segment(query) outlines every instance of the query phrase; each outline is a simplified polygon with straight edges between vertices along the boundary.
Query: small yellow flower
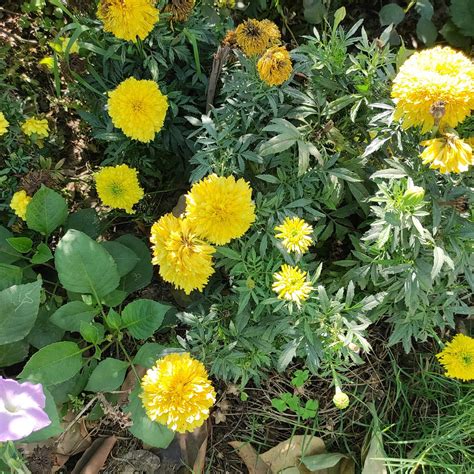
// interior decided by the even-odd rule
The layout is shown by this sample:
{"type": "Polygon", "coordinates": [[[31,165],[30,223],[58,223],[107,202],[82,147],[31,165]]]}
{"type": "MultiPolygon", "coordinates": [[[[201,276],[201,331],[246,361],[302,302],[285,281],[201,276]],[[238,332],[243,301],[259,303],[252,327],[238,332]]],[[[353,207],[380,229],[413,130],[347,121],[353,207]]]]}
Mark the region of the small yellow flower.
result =
{"type": "Polygon", "coordinates": [[[433,48],[414,53],[401,67],[393,83],[392,92],[392,98],[396,101],[395,119],[401,119],[403,127],[407,128],[418,125],[422,127],[422,133],[426,133],[437,124],[442,129],[447,126],[453,128],[467,117],[474,108],[474,65],[470,59],[462,53],[448,47],[437,46],[433,48]]]}
{"type": "Polygon", "coordinates": [[[216,6],[223,9],[224,8],[234,9],[235,8],[236,2],[235,0],[217,0],[216,2],[216,6]]]}
{"type": "Polygon", "coordinates": [[[292,64],[290,56],[288,52],[284,47],[274,46],[266,51],[257,63],[257,67],[260,79],[271,86],[280,85],[290,78],[292,71],[292,64]]]}
{"type": "Polygon", "coordinates": [[[441,173],[447,173],[451,172],[458,173],[464,172],[468,170],[469,166],[474,164],[473,154],[473,150],[468,141],[464,141],[454,134],[447,133],[441,138],[432,139],[421,142],[421,145],[426,147],[420,156],[423,160],[423,164],[429,164],[431,169],[439,169],[441,173]]]}
{"type": "Polygon", "coordinates": [[[37,63],[40,65],[40,66],[51,72],[54,68],[54,58],[51,56],[47,56],[43,58],[37,63]]]}
{"type": "Polygon", "coordinates": [[[305,253],[313,242],[311,235],[312,235],[313,230],[312,226],[307,223],[302,219],[298,217],[286,217],[281,225],[275,227],[275,231],[279,232],[275,237],[282,240],[283,246],[290,252],[294,252],[301,254],[305,253]]]}
{"type": "Polygon", "coordinates": [[[210,409],[215,402],[216,394],[208,377],[208,373],[202,363],[190,357],[189,353],[172,353],[156,361],[155,366],[147,371],[141,382],[142,392],[140,396],[145,410],[150,419],[167,426],[171,430],[181,433],[192,431],[203,424],[209,416],[210,409]]]}
{"type": "Polygon", "coordinates": [[[10,206],[17,216],[24,220],[26,219],[26,211],[29,204],[32,198],[27,195],[26,191],[22,190],[15,192],[10,203],[10,206]]]}
{"type": "Polygon", "coordinates": [[[236,36],[238,45],[247,56],[253,56],[262,54],[270,47],[279,43],[281,38],[281,34],[277,26],[269,20],[259,21],[255,19],[248,19],[240,24],[236,29],[236,36]]]}
{"type": "Polygon", "coordinates": [[[223,245],[235,238],[241,237],[255,220],[255,207],[251,198],[252,191],[248,183],[243,179],[235,180],[234,176],[226,177],[219,177],[213,174],[193,185],[190,191],[186,196],[186,216],[194,224],[197,234],[215,244],[223,245]]]}
{"type": "Polygon", "coordinates": [[[118,128],[122,130],[127,137],[146,143],[152,141],[157,133],[162,129],[168,107],[168,101],[166,96],[162,94],[156,82],[149,80],[138,80],[133,77],[130,77],[119,84],[115,90],[109,92],[108,107],[108,112],[114,125],[118,128]]]}
{"type": "Polygon", "coordinates": [[[179,218],[169,213],[160,218],[152,227],[150,240],[153,245],[153,258],[152,263],[160,266],[159,273],[163,279],[184,290],[186,294],[190,294],[192,290],[197,289],[201,292],[214,272],[212,264],[212,256],[215,250],[212,246],[205,242],[199,237],[193,224],[186,218],[179,218]]]}
{"type": "Polygon", "coordinates": [[[187,21],[190,16],[191,15],[195,5],[195,0],[171,0],[169,4],[165,7],[164,11],[171,14],[171,20],[178,22],[183,22],[187,21]]]}
{"type": "Polygon", "coordinates": [[[138,37],[143,41],[153,29],[159,18],[159,11],[154,5],[154,0],[100,0],[98,4],[97,17],[104,23],[104,31],[112,33],[116,38],[128,41],[136,42],[138,37]]]}
{"type": "Polygon", "coordinates": [[[95,174],[95,178],[97,193],[103,204],[112,208],[123,209],[130,214],[134,212],[132,207],[141,200],[144,194],[143,190],[140,186],[137,171],[133,168],[129,168],[127,165],[123,164],[112,167],[105,167],[95,174]]]}
{"type": "Polygon", "coordinates": [[[307,300],[313,288],[307,280],[307,272],[300,269],[300,268],[284,264],[279,271],[273,275],[274,281],[272,288],[277,294],[279,299],[294,302],[300,307],[301,302],[307,300]]]}
{"type": "Polygon", "coordinates": [[[37,138],[47,138],[49,134],[49,125],[47,119],[39,119],[32,117],[26,120],[21,126],[22,131],[27,135],[31,137],[34,133],[37,138]]]}
{"type": "Polygon", "coordinates": [[[436,356],[445,369],[447,377],[455,378],[465,381],[474,380],[474,338],[461,334],[457,334],[451,342],[447,343],[443,351],[436,356]]]}
{"type": "Polygon", "coordinates": [[[349,405],[349,396],[338,387],[336,387],[336,392],[333,398],[333,402],[336,407],[341,410],[346,409],[349,405]]]}
{"type": "Polygon", "coordinates": [[[2,112],[0,112],[0,136],[1,136],[7,133],[8,129],[9,123],[2,112]]]}

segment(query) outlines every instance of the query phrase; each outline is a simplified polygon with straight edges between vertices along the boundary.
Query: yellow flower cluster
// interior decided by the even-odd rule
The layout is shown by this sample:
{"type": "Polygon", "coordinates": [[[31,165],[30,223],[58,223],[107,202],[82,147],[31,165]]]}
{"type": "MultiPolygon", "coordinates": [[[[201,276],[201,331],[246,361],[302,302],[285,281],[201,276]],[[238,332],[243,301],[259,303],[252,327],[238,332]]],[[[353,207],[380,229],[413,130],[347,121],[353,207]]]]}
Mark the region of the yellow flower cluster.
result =
{"type": "Polygon", "coordinates": [[[153,29],[159,18],[159,11],[154,5],[154,0],[100,0],[98,4],[97,16],[103,23],[105,32],[111,32],[116,38],[128,41],[136,42],[138,38],[144,40],[153,29]]]}
{"type": "Polygon", "coordinates": [[[10,203],[10,207],[15,213],[19,217],[24,220],[26,219],[26,214],[27,208],[32,199],[30,196],[29,197],[24,189],[19,191],[15,192],[10,203]]]}
{"type": "Polygon", "coordinates": [[[133,168],[131,168],[124,164],[113,167],[105,167],[95,174],[95,178],[97,193],[103,204],[112,208],[123,209],[130,214],[134,212],[132,207],[141,200],[144,194],[143,190],[139,184],[137,171],[133,168]]]}
{"type": "Polygon", "coordinates": [[[290,252],[295,252],[299,254],[306,253],[313,241],[311,236],[313,231],[312,226],[307,223],[302,219],[298,217],[286,217],[281,225],[275,227],[275,231],[279,232],[275,237],[282,240],[283,246],[290,252]]]}
{"type": "Polygon", "coordinates": [[[212,258],[215,248],[207,242],[221,245],[241,236],[246,232],[255,219],[254,205],[251,198],[251,189],[246,181],[242,179],[237,180],[233,177],[221,177],[211,175],[192,186],[186,197],[186,211],[184,217],[178,217],[168,214],[159,219],[152,227],[150,240],[153,247],[153,263],[160,266],[159,272],[163,279],[184,290],[187,295],[194,289],[202,290],[214,272],[212,258]]]}
{"type": "Polygon", "coordinates": [[[163,126],[168,106],[168,101],[166,96],[162,94],[156,82],[149,80],[138,80],[133,77],[130,77],[119,84],[115,90],[109,92],[108,107],[108,112],[114,125],[121,130],[128,137],[146,143],[152,141],[163,126]]]}
{"type": "Polygon", "coordinates": [[[269,85],[272,86],[280,85],[290,78],[292,71],[292,64],[289,52],[284,47],[278,46],[274,46],[266,51],[257,63],[257,68],[260,78],[269,85]]]}
{"type": "Polygon", "coordinates": [[[49,133],[49,125],[47,119],[40,119],[33,117],[26,120],[21,126],[22,131],[29,136],[36,135],[36,137],[40,139],[48,137],[49,133]]]}
{"type": "Polygon", "coordinates": [[[140,396],[145,410],[150,419],[167,426],[171,430],[181,433],[192,431],[203,424],[209,416],[209,411],[216,399],[216,394],[208,377],[208,373],[202,363],[190,357],[189,353],[172,353],[156,361],[155,366],[146,373],[141,382],[142,392],[140,396]]]}
{"type": "Polygon", "coordinates": [[[466,381],[474,380],[474,338],[461,334],[457,334],[451,342],[447,343],[443,351],[436,356],[444,367],[446,372],[446,376],[466,381]]]}
{"type": "Polygon", "coordinates": [[[2,112],[0,112],[0,136],[1,136],[7,133],[8,129],[9,123],[2,112]]]}

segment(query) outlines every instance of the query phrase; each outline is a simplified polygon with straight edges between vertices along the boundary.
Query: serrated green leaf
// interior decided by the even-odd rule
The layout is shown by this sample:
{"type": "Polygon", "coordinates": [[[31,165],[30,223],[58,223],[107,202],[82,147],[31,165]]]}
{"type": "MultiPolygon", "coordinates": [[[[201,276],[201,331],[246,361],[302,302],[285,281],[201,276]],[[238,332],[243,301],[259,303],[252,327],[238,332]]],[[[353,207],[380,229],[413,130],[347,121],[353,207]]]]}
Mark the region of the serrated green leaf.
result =
{"type": "Polygon", "coordinates": [[[42,186],[34,195],[26,210],[26,221],[29,228],[38,231],[44,235],[48,235],[65,222],[68,214],[68,209],[66,200],[56,192],[44,186],[42,186]]]}
{"type": "Polygon", "coordinates": [[[109,392],[115,390],[121,386],[124,380],[128,366],[129,366],[128,362],[112,358],[106,358],[98,364],[96,368],[93,371],[85,388],[86,391],[99,392],[109,392]]]}

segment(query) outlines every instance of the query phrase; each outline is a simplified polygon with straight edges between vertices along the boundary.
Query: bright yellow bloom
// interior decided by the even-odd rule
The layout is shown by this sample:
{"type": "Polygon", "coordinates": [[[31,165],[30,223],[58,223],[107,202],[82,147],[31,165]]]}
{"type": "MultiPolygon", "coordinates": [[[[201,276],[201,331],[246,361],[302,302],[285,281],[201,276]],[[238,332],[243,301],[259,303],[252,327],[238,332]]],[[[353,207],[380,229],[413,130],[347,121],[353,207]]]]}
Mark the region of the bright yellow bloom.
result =
{"type": "Polygon", "coordinates": [[[0,136],[1,136],[7,133],[7,128],[8,130],[9,123],[2,112],[0,112],[0,136]]]}
{"type": "Polygon", "coordinates": [[[268,48],[279,43],[281,38],[280,32],[277,26],[269,20],[259,21],[255,19],[248,19],[240,24],[236,29],[236,36],[238,45],[247,56],[251,56],[263,54],[268,48]]]}
{"type": "Polygon", "coordinates": [[[461,334],[457,334],[451,342],[447,343],[443,351],[436,356],[444,367],[446,372],[445,375],[452,378],[457,378],[464,381],[474,380],[474,338],[461,334]]]}
{"type": "Polygon", "coordinates": [[[170,3],[166,6],[164,11],[171,14],[171,20],[179,22],[183,22],[187,21],[191,14],[195,5],[195,0],[170,0],[170,3]]]}
{"type": "Polygon", "coordinates": [[[104,30],[113,34],[116,38],[134,42],[137,42],[137,37],[144,40],[153,29],[159,18],[159,10],[155,8],[153,0],[100,0],[98,5],[97,16],[104,24],[104,30]]]}
{"type": "Polygon", "coordinates": [[[437,122],[442,130],[445,126],[454,127],[468,116],[474,108],[474,64],[467,56],[449,47],[438,46],[433,48],[414,53],[402,66],[393,83],[392,96],[396,101],[395,119],[402,119],[404,128],[420,125],[423,133],[428,132],[437,122]]]}
{"type": "Polygon", "coordinates": [[[164,280],[174,284],[178,288],[183,289],[187,295],[194,289],[202,290],[215,270],[212,265],[212,256],[215,250],[213,247],[198,237],[195,227],[188,219],[176,217],[170,213],[160,218],[152,227],[150,240],[153,245],[153,258],[152,263],[160,266],[159,273],[164,280]]]}
{"type": "Polygon", "coordinates": [[[133,77],[130,77],[119,84],[115,90],[109,92],[108,107],[108,112],[112,119],[113,124],[122,131],[128,137],[145,143],[149,142],[155,138],[155,134],[159,132],[163,126],[168,106],[168,101],[166,96],[162,94],[156,82],[149,80],[138,80],[133,77]]]}
{"type": "Polygon", "coordinates": [[[307,251],[313,241],[311,236],[313,231],[312,226],[307,223],[302,219],[298,217],[286,217],[281,225],[275,227],[275,231],[279,232],[275,237],[282,240],[283,246],[290,252],[295,252],[301,254],[307,251]]]}
{"type": "Polygon", "coordinates": [[[336,387],[336,392],[333,398],[333,402],[336,407],[341,410],[346,409],[349,405],[349,396],[338,387],[336,387]]]}
{"type": "Polygon", "coordinates": [[[30,136],[34,134],[39,138],[47,138],[49,134],[49,125],[47,119],[38,119],[33,117],[27,119],[21,126],[22,131],[27,135],[30,136]]]}
{"type": "Polygon", "coordinates": [[[284,264],[283,264],[279,272],[277,272],[273,275],[274,281],[272,288],[277,294],[279,299],[295,302],[298,306],[309,297],[310,293],[313,289],[307,279],[307,273],[299,268],[284,264]]]}
{"type": "Polygon", "coordinates": [[[134,212],[132,207],[141,200],[144,194],[143,190],[139,184],[137,171],[133,168],[131,168],[124,164],[113,167],[105,167],[95,174],[95,178],[97,193],[103,204],[112,208],[123,209],[130,214],[134,212]]]}
{"type": "Polygon", "coordinates": [[[54,68],[54,58],[51,56],[45,56],[45,57],[41,59],[38,63],[40,66],[51,72],[54,68]]]}
{"type": "Polygon", "coordinates": [[[274,46],[266,51],[257,63],[257,67],[260,79],[271,86],[280,85],[290,78],[292,71],[292,64],[290,56],[288,52],[284,47],[274,46]]]}
{"type": "Polygon", "coordinates": [[[243,179],[235,180],[234,176],[226,177],[219,177],[213,174],[193,185],[190,191],[186,196],[186,216],[194,225],[198,235],[217,245],[223,245],[235,238],[241,237],[255,220],[255,207],[251,197],[252,191],[248,183],[243,179]]]}
{"type": "Polygon", "coordinates": [[[447,173],[451,172],[458,173],[464,172],[468,170],[469,166],[474,164],[473,154],[473,150],[468,141],[464,141],[454,134],[447,133],[441,138],[432,139],[421,142],[421,145],[426,147],[424,151],[420,154],[424,164],[429,164],[431,169],[439,169],[441,173],[447,173]]]}
{"type": "Polygon", "coordinates": [[[152,420],[167,426],[171,430],[181,433],[192,431],[203,424],[209,416],[209,410],[215,402],[216,394],[208,377],[208,373],[201,362],[190,357],[189,353],[172,353],[156,361],[155,366],[147,371],[141,382],[142,392],[140,396],[147,415],[152,420]]]}
{"type": "Polygon", "coordinates": [[[26,219],[26,212],[28,205],[32,199],[32,198],[28,196],[25,190],[21,190],[14,193],[14,194],[10,203],[10,206],[17,216],[24,220],[26,219]]]}

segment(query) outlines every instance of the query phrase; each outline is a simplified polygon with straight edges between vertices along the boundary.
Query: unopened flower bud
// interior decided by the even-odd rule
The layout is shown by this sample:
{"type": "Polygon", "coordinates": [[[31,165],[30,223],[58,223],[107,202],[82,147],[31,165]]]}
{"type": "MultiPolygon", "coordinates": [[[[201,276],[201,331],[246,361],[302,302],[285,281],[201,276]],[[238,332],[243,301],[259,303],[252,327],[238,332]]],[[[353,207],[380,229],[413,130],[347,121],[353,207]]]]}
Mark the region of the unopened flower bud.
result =
{"type": "Polygon", "coordinates": [[[342,410],[347,408],[349,404],[349,396],[345,393],[338,387],[336,387],[336,392],[333,398],[333,402],[334,404],[337,408],[342,410]]]}
{"type": "Polygon", "coordinates": [[[419,204],[423,201],[425,195],[425,191],[422,187],[416,186],[412,186],[406,190],[403,196],[403,204],[407,206],[415,206],[419,204]]]}

